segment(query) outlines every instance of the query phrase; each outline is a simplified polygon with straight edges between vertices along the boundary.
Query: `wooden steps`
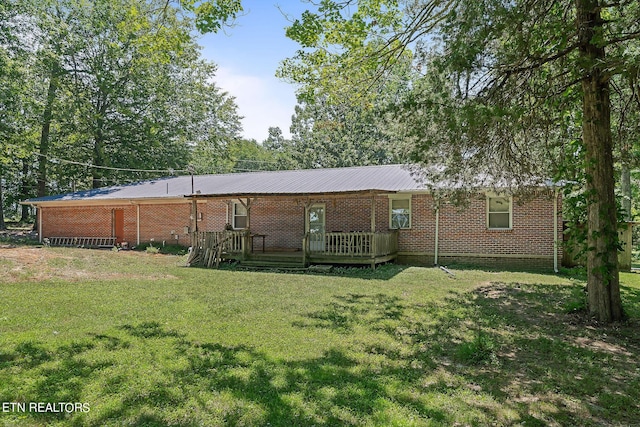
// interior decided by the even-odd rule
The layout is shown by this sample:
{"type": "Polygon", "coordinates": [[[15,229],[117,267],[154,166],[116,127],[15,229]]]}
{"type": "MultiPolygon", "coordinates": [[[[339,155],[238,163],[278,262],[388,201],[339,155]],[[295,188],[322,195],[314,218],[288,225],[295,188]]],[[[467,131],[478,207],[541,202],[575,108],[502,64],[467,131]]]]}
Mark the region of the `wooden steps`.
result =
{"type": "Polygon", "coordinates": [[[254,259],[250,259],[246,260],[242,260],[239,265],[241,268],[254,269],[280,270],[295,271],[303,271],[307,269],[302,263],[301,259],[289,259],[291,260],[283,259],[276,260],[254,259]]]}

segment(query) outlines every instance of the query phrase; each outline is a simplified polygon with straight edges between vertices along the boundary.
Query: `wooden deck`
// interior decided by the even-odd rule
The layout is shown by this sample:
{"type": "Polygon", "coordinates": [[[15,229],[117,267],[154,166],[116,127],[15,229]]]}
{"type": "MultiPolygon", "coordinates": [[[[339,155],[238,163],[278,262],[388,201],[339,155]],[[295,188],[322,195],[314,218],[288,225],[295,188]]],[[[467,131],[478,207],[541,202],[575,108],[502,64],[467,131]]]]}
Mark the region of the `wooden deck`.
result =
{"type": "Polygon", "coordinates": [[[397,232],[388,232],[384,233],[374,232],[326,233],[320,235],[311,235],[307,233],[302,239],[300,250],[282,252],[278,251],[253,252],[252,235],[246,231],[223,231],[221,232],[197,232],[192,235],[192,253],[189,264],[210,267],[217,265],[221,260],[235,260],[246,266],[266,267],[303,268],[313,264],[367,265],[373,268],[378,264],[394,260],[397,256],[397,232]]]}

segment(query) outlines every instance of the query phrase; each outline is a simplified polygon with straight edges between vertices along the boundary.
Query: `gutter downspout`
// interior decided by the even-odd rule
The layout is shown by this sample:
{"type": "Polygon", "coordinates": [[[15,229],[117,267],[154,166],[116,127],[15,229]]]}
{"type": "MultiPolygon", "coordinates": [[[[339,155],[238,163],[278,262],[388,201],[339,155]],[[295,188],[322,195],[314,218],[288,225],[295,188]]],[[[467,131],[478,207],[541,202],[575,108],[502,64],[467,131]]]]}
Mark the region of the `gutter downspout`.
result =
{"type": "Polygon", "coordinates": [[[136,238],[137,242],[136,245],[139,246],[140,244],[140,204],[137,204],[136,207],[136,238]]]}
{"type": "Polygon", "coordinates": [[[435,210],[435,235],[434,256],[434,265],[436,266],[438,265],[439,239],[439,202],[437,202],[435,210]]]}
{"type": "Polygon", "coordinates": [[[556,188],[554,192],[554,213],[553,211],[554,217],[554,272],[557,273],[559,272],[558,267],[558,189],[556,188]]]}
{"type": "Polygon", "coordinates": [[[37,216],[38,218],[38,233],[39,243],[43,243],[42,229],[42,225],[43,219],[42,221],[43,212],[42,208],[37,205],[34,205],[35,208],[40,210],[39,211],[37,216]]]}

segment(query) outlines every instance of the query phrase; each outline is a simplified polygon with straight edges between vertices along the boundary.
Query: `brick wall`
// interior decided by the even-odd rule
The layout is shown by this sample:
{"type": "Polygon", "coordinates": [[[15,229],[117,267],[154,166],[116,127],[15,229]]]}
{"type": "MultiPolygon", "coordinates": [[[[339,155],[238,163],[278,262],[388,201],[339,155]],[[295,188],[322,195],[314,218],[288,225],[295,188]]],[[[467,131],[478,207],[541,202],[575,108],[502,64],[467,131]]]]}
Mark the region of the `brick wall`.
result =
{"type": "MultiPolygon", "coordinates": [[[[152,238],[155,243],[177,244],[189,246],[190,242],[189,234],[185,234],[185,227],[190,227],[191,223],[191,203],[183,203],[181,204],[160,204],[140,205],[140,239],[141,243],[149,242],[152,238]]],[[[133,216],[133,230],[125,229],[125,233],[131,242],[136,242],[136,232],[135,228],[136,214],[134,209],[133,216]]]]}
{"type": "MultiPolygon", "coordinates": [[[[124,209],[129,208],[126,206],[114,206],[110,207],[49,207],[41,208],[40,213],[42,217],[42,231],[43,237],[110,237],[113,235],[112,212],[114,208],[124,209]]],[[[125,233],[126,231],[126,220],[127,216],[125,212],[125,233]]]]}
{"type": "MultiPolygon", "coordinates": [[[[136,245],[138,233],[137,224],[137,205],[124,205],[73,207],[49,207],[41,208],[42,220],[42,237],[110,237],[114,235],[113,210],[124,210],[124,240],[131,245],[136,245]]],[[[187,246],[191,243],[189,236],[184,233],[184,227],[190,226],[191,204],[186,202],[179,204],[140,204],[140,240],[142,244],[152,240],[157,243],[178,244],[187,246]]]]}
{"type": "MultiPolygon", "coordinates": [[[[487,202],[484,194],[477,195],[469,199],[467,205],[462,207],[445,202],[441,202],[439,214],[439,262],[453,261],[485,265],[489,264],[530,265],[553,267],[554,241],[553,192],[542,191],[533,199],[518,199],[514,197],[512,205],[512,228],[507,230],[492,230],[487,228],[487,202]]],[[[412,196],[413,217],[411,230],[400,230],[399,249],[403,254],[402,260],[413,263],[433,264],[435,248],[435,213],[433,200],[430,195],[420,195],[412,196]]],[[[558,219],[558,238],[562,238],[562,222],[559,214],[558,219]]],[[[562,210],[561,199],[558,196],[558,212],[562,210]]],[[[563,257],[559,248],[559,260],[563,257]]]]}
{"type": "Polygon", "coordinates": [[[542,196],[529,201],[521,202],[514,198],[512,209],[512,228],[507,230],[491,230],[487,228],[487,221],[486,200],[484,196],[471,199],[469,206],[462,210],[449,204],[442,204],[440,212],[440,253],[461,253],[546,255],[552,257],[554,248],[553,209],[553,198],[542,196]]]}
{"type": "MultiPolygon", "coordinates": [[[[546,191],[537,197],[523,202],[514,199],[512,210],[512,230],[487,230],[486,198],[483,194],[470,199],[468,205],[461,208],[445,202],[441,204],[439,215],[439,253],[443,260],[462,254],[468,258],[516,257],[543,260],[539,261],[553,266],[553,195],[546,191]]],[[[137,238],[137,205],[124,205],[85,207],[46,207],[42,209],[43,237],[68,236],[108,237],[113,235],[113,209],[124,209],[125,239],[134,245],[137,238]]],[[[251,209],[251,232],[267,235],[264,245],[269,249],[301,249],[305,226],[305,205],[310,200],[262,199],[254,200],[251,209]]],[[[189,245],[189,236],[184,233],[184,228],[191,225],[191,202],[173,204],[140,204],[140,239],[142,243],[150,241],[189,245]]],[[[432,196],[425,194],[415,194],[411,196],[412,218],[411,228],[399,231],[399,249],[404,258],[432,264],[435,247],[435,205],[432,196]]],[[[371,197],[355,198],[311,198],[310,202],[326,205],[326,231],[369,231],[371,226],[371,197]]],[[[218,231],[224,229],[225,223],[232,223],[233,200],[212,199],[198,203],[198,230],[203,231],[218,231]]],[[[376,196],[376,231],[389,231],[389,199],[385,196],[376,196]]],[[[558,227],[561,234],[562,221],[558,220],[558,227]]]]}

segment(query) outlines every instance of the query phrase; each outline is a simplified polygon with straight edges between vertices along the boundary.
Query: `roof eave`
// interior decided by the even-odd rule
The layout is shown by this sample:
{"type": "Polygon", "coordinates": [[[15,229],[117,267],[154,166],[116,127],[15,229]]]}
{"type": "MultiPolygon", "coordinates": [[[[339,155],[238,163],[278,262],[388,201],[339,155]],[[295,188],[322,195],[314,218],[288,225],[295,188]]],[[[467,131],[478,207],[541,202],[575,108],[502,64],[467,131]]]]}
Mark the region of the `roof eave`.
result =
{"type": "Polygon", "coordinates": [[[399,190],[377,189],[368,189],[366,190],[336,191],[330,192],[241,192],[210,194],[192,194],[184,195],[184,198],[193,199],[218,199],[241,198],[258,198],[267,197],[271,198],[275,197],[294,198],[317,197],[329,197],[352,196],[363,195],[361,196],[395,193],[399,192],[399,190]]]}

